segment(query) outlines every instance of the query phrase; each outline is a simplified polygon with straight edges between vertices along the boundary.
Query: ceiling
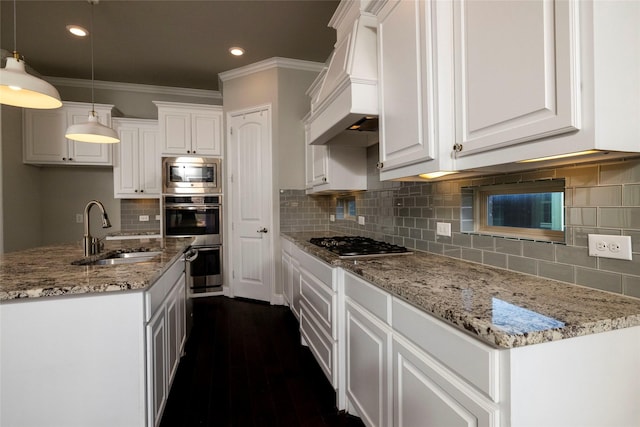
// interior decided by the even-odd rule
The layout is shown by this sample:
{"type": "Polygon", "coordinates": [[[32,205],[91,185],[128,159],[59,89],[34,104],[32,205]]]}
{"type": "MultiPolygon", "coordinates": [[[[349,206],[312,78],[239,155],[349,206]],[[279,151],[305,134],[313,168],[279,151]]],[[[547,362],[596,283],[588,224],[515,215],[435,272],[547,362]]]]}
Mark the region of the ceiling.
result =
{"type": "MultiPolygon", "coordinates": [[[[76,38],[67,33],[66,25],[77,24],[90,30],[94,37],[95,80],[212,90],[219,90],[217,74],[273,57],[279,57],[324,62],[330,54],[335,42],[335,30],[326,26],[340,1],[334,0],[266,0],[248,1],[242,0],[176,1],[154,0],[102,0],[93,7],[93,31],[91,31],[91,5],[85,0],[61,1],[17,0],[16,5],[17,48],[29,66],[44,76],[91,79],[91,59],[90,40],[76,38]],[[232,46],[242,46],[246,52],[242,57],[233,57],[227,50],[232,46]]],[[[14,50],[13,0],[0,0],[0,48],[10,51],[14,50]]]]}

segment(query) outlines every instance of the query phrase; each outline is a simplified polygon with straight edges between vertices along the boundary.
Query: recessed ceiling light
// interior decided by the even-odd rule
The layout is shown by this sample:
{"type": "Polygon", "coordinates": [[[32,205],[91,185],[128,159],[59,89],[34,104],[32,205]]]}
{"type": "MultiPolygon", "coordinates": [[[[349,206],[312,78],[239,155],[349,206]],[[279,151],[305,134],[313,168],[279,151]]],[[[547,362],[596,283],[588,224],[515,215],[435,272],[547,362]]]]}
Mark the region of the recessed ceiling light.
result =
{"type": "Polygon", "coordinates": [[[229,50],[230,53],[235,56],[240,56],[244,54],[244,49],[239,47],[231,47],[229,50]]]}
{"type": "Polygon", "coordinates": [[[73,35],[79,37],[85,37],[89,34],[88,30],[80,26],[76,25],[67,25],[66,27],[69,32],[73,35]]]}

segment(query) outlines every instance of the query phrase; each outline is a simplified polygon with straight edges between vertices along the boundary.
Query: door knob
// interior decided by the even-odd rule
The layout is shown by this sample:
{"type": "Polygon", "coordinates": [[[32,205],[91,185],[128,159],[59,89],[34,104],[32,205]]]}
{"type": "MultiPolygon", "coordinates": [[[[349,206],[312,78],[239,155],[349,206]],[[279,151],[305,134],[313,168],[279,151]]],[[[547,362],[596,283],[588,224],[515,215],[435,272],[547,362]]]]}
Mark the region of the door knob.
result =
{"type": "Polygon", "coordinates": [[[268,229],[264,227],[258,230],[256,231],[259,233],[268,233],[268,229]]]}

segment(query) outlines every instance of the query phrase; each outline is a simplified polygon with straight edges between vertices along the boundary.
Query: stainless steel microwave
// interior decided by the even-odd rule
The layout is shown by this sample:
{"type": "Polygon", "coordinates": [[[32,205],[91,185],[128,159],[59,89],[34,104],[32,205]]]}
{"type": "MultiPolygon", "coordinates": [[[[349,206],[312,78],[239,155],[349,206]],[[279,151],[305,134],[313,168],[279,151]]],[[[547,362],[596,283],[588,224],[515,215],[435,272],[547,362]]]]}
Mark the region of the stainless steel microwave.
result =
{"type": "Polygon", "coordinates": [[[168,157],[163,159],[163,193],[168,194],[217,194],[222,193],[221,166],[221,159],[217,158],[189,157],[168,157]]]}

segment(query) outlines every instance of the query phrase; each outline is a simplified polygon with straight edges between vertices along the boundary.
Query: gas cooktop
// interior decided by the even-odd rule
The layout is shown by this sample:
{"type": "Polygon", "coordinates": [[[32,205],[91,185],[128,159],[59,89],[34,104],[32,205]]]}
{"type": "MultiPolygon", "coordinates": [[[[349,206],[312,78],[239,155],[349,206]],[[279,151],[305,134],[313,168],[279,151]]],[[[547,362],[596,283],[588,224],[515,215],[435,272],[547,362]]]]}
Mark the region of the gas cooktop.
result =
{"type": "Polygon", "coordinates": [[[353,236],[334,236],[336,237],[311,238],[310,243],[323,247],[342,258],[376,257],[394,255],[402,255],[413,254],[405,247],[396,245],[363,237],[353,236]]]}

